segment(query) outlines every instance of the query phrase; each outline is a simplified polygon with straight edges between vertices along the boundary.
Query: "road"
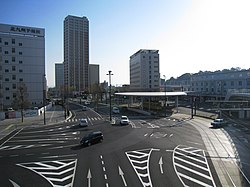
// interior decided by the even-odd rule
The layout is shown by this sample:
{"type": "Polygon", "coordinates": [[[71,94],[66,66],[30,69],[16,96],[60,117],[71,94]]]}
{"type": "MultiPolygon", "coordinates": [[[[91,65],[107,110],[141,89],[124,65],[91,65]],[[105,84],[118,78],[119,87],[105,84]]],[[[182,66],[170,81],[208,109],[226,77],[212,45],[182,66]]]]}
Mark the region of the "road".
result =
{"type": "MultiPolygon", "coordinates": [[[[82,112],[81,107],[74,107],[72,119],[51,125],[32,128],[22,128],[15,131],[7,137],[7,141],[3,142],[0,147],[0,159],[1,169],[0,184],[7,187],[10,186],[45,186],[104,186],[108,187],[117,186],[134,186],[138,187],[155,186],[159,187],[164,186],[222,186],[221,177],[217,175],[214,167],[214,163],[211,158],[211,154],[204,142],[204,138],[194,125],[190,124],[190,119],[181,117],[160,118],[158,119],[140,118],[131,116],[130,125],[124,126],[110,124],[107,115],[102,116],[90,109],[82,112]],[[86,134],[96,130],[101,130],[104,135],[104,142],[87,147],[79,145],[80,138],[86,134]],[[80,127],[78,124],[80,118],[87,118],[89,122],[89,127],[80,127]]],[[[203,124],[199,120],[194,123],[203,124]]],[[[244,180],[242,184],[247,184],[244,180]]]]}

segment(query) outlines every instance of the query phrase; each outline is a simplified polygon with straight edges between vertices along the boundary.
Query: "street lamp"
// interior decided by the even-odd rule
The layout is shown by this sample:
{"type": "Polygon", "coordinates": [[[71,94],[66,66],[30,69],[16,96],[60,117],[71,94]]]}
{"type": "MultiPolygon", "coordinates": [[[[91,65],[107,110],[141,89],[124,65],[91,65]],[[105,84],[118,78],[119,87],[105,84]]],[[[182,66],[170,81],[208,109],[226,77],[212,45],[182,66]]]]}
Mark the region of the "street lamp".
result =
{"type": "Polygon", "coordinates": [[[165,99],[165,108],[164,106],[165,110],[165,118],[166,116],[166,111],[167,113],[166,108],[166,77],[167,76],[163,75],[164,79],[164,85],[165,99]]]}
{"type": "Polygon", "coordinates": [[[45,73],[42,78],[43,82],[42,80],[43,88],[43,101],[44,115],[43,114],[44,120],[44,125],[46,125],[46,117],[45,112],[46,98],[46,88],[45,84],[46,80],[45,82],[46,77],[45,73]]]}
{"type": "Polygon", "coordinates": [[[114,75],[110,73],[113,71],[108,71],[108,74],[105,75],[109,75],[109,83],[110,83],[109,88],[109,92],[110,106],[110,121],[112,121],[111,110],[111,75],[114,75]]]}

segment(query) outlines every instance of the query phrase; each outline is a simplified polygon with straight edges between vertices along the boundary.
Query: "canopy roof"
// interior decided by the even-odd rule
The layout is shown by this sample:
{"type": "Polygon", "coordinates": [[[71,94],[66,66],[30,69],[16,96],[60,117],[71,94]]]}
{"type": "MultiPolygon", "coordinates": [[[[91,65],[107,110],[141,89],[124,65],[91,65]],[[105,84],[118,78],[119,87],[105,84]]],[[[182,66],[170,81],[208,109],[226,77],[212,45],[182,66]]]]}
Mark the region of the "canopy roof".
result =
{"type": "Polygon", "coordinates": [[[115,95],[128,96],[184,96],[188,94],[185,92],[121,92],[119,93],[115,93],[115,95]]]}

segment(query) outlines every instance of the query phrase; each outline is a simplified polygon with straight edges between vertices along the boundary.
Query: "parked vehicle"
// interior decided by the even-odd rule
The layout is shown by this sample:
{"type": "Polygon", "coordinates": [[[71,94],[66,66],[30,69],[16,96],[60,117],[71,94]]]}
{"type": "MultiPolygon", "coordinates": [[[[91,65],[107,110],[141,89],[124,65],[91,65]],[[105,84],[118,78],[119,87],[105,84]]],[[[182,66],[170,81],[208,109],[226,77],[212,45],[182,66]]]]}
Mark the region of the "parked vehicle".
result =
{"type": "Polygon", "coordinates": [[[113,107],[112,112],[115,114],[119,114],[120,112],[118,107],[113,107]]]}
{"type": "Polygon", "coordinates": [[[88,126],[88,122],[87,119],[83,118],[84,119],[80,119],[79,125],[82,127],[84,127],[88,126]]]}
{"type": "Polygon", "coordinates": [[[129,124],[129,120],[127,116],[122,116],[120,122],[121,125],[128,125],[129,124]]]}
{"type": "Polygon", "coordinates": [[[84,105],[82,108],[82,111],[86,111],[87,109],[86,105],[85,107],[84,105]]]}
{"type": "Polygon", "coordinates": [[[92,132],[86,135],[81,139],[80,144],[84,145],[89,146],[96,143],[104,141],[103,140],[103,135],[101,131],[96,131],[92,132]]]}
{"type": "Polygon", "coordinates": [[[211,121],[211,125],[214,127],[220,127],[221,126],[226,122],[222,119],[215,119],[212,123],[211,121]]]}

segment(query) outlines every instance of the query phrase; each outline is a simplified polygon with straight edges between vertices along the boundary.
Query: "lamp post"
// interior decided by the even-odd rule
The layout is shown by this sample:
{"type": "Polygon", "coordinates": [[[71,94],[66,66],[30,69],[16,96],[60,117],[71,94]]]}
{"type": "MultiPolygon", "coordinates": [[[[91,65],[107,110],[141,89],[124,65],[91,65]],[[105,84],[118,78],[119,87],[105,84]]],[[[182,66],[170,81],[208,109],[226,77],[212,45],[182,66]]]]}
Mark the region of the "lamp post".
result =
{"type": "Polygon", "coordinates": [[[46,99],[45,101],[46,97],[46,92],[45,81],[46,77],[44,76],[46,76],[44,73],[43,78],[43,82],[42,80],[43,88],[43,102],[44,114],[43,118],[44,116],[44,125],[46,125],[46,116],[45,111],[46,99]]]}
{"type": "Polygon", "coordinates": [[[109,75],[109,83],[110,83],[109,88],[109,92],[110,106],[110,121],[112,121],[111,110],[111,75],[113,75],[111,72],[113,71],[108,71],[108,74],[105,75],[109,75]]]}
{"type": "Polygon", "coordinates": [[[167,114],[166,107],[166,77],[167,76],[163,75],[164,79],[164,85],[165,99],[165,105],[164,103],[165,107],[164,106],[165,109],[165,118],[166,116],[166,112],[167,114]]]}

